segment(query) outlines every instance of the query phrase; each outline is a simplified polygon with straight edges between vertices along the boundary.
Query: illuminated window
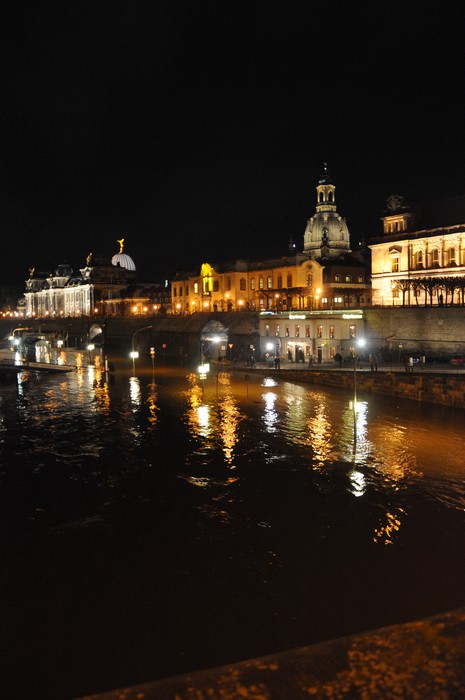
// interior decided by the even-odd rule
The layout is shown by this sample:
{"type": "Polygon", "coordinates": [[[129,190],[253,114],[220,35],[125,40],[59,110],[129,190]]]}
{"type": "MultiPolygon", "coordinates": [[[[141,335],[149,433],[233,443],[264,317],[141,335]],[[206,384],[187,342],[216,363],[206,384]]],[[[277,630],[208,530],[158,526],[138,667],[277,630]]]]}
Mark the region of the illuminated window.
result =
{"type": "Polygon", "coordinates": [[[340,282],[341,280],[341,276],[340,274],[336,274],[335,277],[335,282],[340,282]]]}
{"type": "Polygon", "coordinates": [[[448,264],[450,265],[455,264],[456,256],[456,251],[455,247],[450,247],[452,248],[449,248],[447,253],[448,255],[448,264]]]}
{"type": "Polygon", "coordinates": [[[194,284],[194,293],[197,294],[198,294],[199,289],[199,285],[196,281],[194,284]]]}
{"type": "Polygon", "coordinates": [[[359,275],[357,278],[357,282],[359,283],[363,283],[364,282],[364,278],[363,275],[359,275]]]}
{"type": "Polygon", "coordinates": [[[270,329],[269,324],[266,324],[265,327],[265,336],[269,336],[270,334],[270,329]]]}
{"type": "Polygon", "coordinates": [[[436,249],[433,249],[431,253],[431,263],[433,267],[438,267],[439,265],[439,251],[436,247],[436,249]]]}
{"type": "Polygon", "coordinates": [[[285,329],[285,336],[288,337],[289,337],[290,333],[289,330],[289,326],[286,326],[285,329]]]}
{"type": "Polygon", "coordinates": [[[296,325],[295,330],[295,337],[300,337],[300,326],[298,325],[296,325]]]}
{"type": "Polygon", "coordinates": [[[355,325],[350,325],[349,328],[349,337],[354,338],[356,337],[356,329],[355,325]]]}
{"type": "Polygon", "coordinates": [[[242,291],[246,290],[246,282],[245,278],[241,278],[240,281],[240,290],[242,291]]]}
{"type": "Polygon", "coordinates": [[[307,274],[306,279],[306,283],[308,287],[311,287],[312,285],[312,276],[311,274],[307,274]]]}
{"type": "Polygon", "coordinates": [[[310,337],[310,327],[311,326],[307,325],[305,327],[305,337],[308,338],[310,337]]]}
{"type": "Polygon", "coordinates": [[[263,289],[264,287],[264,283],[263,278],[260,274],[259,279],[259,289],[263,289]]]}
{"type": "Polygon", "coordinates": [[[323,336],[323,327],[322,325],[318,325],[317,328],[317,336],[318,338],[322,338],[323,336]]]}
{"type": "Polygon", "coordinates": [[[280,326],[278,325],[276,325],[275,335],[278,336],[279,336],[280,328],[280,326]]]}
{"type": "Polygon", "coordinates": [[[352,279],[351,275],[345,275],[345,281],[346,283],[350,283],[352,280],[352,279]]]}
{"type": "Polygon", "coordinates": [[[272,278],[270,274],[267,278],[267,288],[270,289],[272,288],[272,278]]]}
{"type": "Polygon", "coordinates": [[[417,268],[423,268],[423,250],[419,250],[414,253],[414,267],[417,268]]]}
{"type": "Polygon", "coordinates": [[[334,339],[335,335],[335,327],[334,325],[330,325],[329,328],[329,337],[330,339],[334,339]]]}
{"type": "Polygon", "coordinates": [[[250,288],[251,290],[255,290],[255,279],[253,276],[250,281],[250,288]]]}

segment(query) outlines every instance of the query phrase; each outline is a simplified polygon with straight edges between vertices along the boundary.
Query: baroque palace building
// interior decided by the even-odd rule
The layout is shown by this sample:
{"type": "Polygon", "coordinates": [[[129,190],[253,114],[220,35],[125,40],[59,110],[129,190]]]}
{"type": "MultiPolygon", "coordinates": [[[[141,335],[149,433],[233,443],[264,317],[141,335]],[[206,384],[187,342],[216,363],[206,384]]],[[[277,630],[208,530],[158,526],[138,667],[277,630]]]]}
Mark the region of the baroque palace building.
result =
{"type": "Polygon", "coordinates": [[[383,235],[371,241],[371,268],[373,303],[377,305],[403,306],[414,305],[465,305],[465,197],[456,197],[422,206],[409,204],[400,196],[392,195],[387,201],[387,208],[382,218],[383,226],[383,235]]]}
{"type": "Polygon", "coordinates": [[[34,268],[30,269],[24,294],[25,318],[98,316],[132,316],[168,312],[170,307],[169,290],[159,283],[138,283],[136,277],[136,267],[132,258],[124,252],[124,239],[118,239],[120,250],[110,259],[93,259],[92,252],[87,256],[85,266],[75,273],[69,264],[59,264],[53,273],[36,272],[34,268]]]}

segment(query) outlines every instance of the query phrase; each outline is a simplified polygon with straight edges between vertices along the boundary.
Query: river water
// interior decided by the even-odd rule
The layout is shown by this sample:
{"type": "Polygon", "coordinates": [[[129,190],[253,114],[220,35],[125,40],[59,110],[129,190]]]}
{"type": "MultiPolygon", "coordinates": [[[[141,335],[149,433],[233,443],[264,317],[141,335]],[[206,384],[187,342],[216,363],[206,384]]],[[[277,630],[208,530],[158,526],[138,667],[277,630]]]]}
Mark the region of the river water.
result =
{"type": "Polygon", "coordinates": [[[464,414],[460,411],[371,395],[359,396],[356,451],[350,394],[237,371],[213,373],[203,382],[187,370],[137,368],[137,377],[127,368],[106,377],[99,367],[84,367],[64,375],[21,375],[16,384],[2,385],[0,397],[1,645],[3,697],[35,700],[73,698],[285,650],[438,613],[465,605],[465,469],[463,433],[464,414]]]}

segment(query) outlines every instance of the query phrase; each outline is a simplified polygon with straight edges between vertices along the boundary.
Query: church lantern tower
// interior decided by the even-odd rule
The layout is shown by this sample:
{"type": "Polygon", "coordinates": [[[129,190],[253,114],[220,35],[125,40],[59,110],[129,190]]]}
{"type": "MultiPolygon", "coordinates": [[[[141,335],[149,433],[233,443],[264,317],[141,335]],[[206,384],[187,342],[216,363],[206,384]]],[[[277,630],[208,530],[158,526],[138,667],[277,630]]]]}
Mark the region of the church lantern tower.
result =
{"type": "Polygon", "coordinates": [[[351,252],[348,227],[344,218],[340,216],[336,209],[335,188],[328,173],[327,164],[324,163],[323,175],[319,180],[316,190],[317,194],[316,212],[309,220],[304,235],[304,253],[315,259],[328,259],[337,258],[351,252]]]}

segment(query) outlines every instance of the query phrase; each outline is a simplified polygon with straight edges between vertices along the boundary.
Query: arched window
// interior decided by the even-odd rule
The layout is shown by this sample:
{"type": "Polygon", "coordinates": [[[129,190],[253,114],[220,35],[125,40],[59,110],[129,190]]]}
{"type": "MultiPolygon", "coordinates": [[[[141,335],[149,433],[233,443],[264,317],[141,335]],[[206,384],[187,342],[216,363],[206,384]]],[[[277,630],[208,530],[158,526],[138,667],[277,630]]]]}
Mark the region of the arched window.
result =
{"type": "Polygon", "coordinates": [[[450,247],[447,252],[448,258],[448,264],[451,265],[455,265],[456,263],[456,251],[455,247],[450,247]]]}
{"type": "Polygon", "coordinates": [[[423,250],[419,250],[415,252],[414,257],[414,268],[419,269],[423,268],[423,250]]]}
{"type": "Polygon", "coordinates": [[[255,290],[255,279],[253,276],[250,281],[250,288],[251,290],[255,290]]]}
{"type": "Polygon", "coordinates": [[[431,251],[431,266],[434,267],[439,267],[439,250],[440,249],[436,248],[431,251]]]}
{"type": "Polygon", "coordinates": [[[333,202],[333,192],[329,192],[328,200],[329,202],[333,202]]]}
{"type": "Polygon", "coordinates": [[[245,278],[240,278],[240,290],[242,291],[246,290],[246,282],[245,278]]]}
{"type": "Polygon", "coordinates": [[[264,288],[264,284],[263,277],[261,274],[259,277],[259,289],[263,289],[264,288]]]}
{"type": "Polygon", "coordinates": [[[319,201],[321,204],[324,200],[324,196],[323,192],[320,192],[319,197],[319,201]]]}
{"type": "Polygon", "coordinates": [[[272,276],[270,275],[268,275],[267,280],[267,288],[270,289],[272,288],[272,276]]]}

